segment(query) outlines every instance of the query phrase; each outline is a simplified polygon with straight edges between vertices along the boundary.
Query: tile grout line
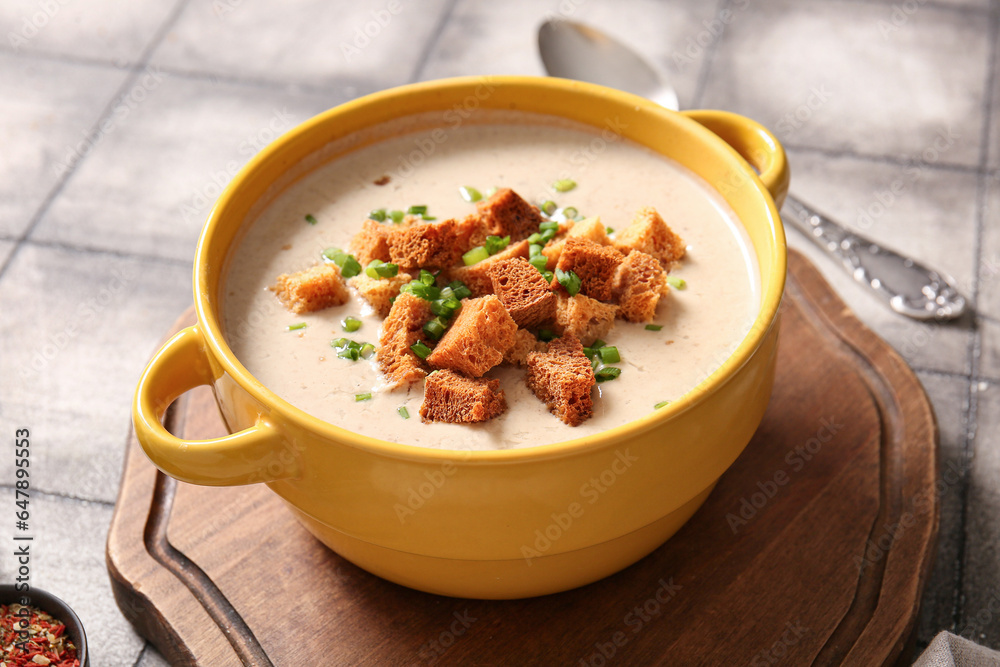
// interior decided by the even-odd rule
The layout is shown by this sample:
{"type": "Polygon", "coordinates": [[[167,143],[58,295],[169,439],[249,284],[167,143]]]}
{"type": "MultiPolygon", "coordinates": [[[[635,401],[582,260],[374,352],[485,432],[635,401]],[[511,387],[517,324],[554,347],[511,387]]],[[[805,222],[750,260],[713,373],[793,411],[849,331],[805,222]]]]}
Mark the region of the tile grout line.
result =
{"type": "Polygon", "coordinates": [[[420,81],[424,70],[430,59],[430,56],[449,22],[458,3],[458,0],[450,0],[448,5],[442,10],[437,22],[422,50],[415,66],[408,81],[411,83],[420,81]]]}
{"type": "Polygon", "coordinates": [[[193,264],[191,260],[121,250],[109,248],[104,248],[67,243],[59,241],[26,239],[21,244],[27,246],[60,250],[73,253],[110,256],[128,260],[138,260],[176,266],[189,267],[193,264]]]}
{"type": "MultiPolygon", "coordinates": [[[[725,38],[726,32],[724,29],[717,39],[713,40],[707,49],[706,54],[701,66],[691,101],[691,106],[682,108],[700,109],[702,105],[702,100],[721,40],[725,38]]],[[[730,6],[732,0],[719,0],[716,10],[715,16],[718,16],[730,6]]]]}
{"type": "Polygon", "coordinates": [[[989,175],[995,171],[984,165],[973,165],[944,162],[928,162],[920,160],[903,159],[893,155],[863,153],[847,149],[833,149],[826,147],[782,143],[783,147],[789,152],[793,151],[818,155],[833,158],[851,158],[881,164],[893,165],[902,167],[917,166],[928,169],[980,175],[989,175]]]}
{"type": "MultiPolygon", "coordinates": [[[[967,554],[970,481],[978,427],[978,383],[980,379],[978,364],[981,353],[982,336],[978,314],[974,320],[973,334],[968,348],[968,366],[971,380],[967,389],[966,429],[962,455],[962,485],[960,491],[960,536],[956,557],[955,595],[953,601],[953,629],[958,631],[964,622],[965,612],[965,574],[967,554]]],[[[978,302],[981,283],[982,243],[987,204],[987,176],[985,172],[989,157],[989,145],[995,100],[993,99],[997,73],[996,66],[998,55],[997,40],[1000,33],[1000,11],[994,2],[990,10],[988,30],[990,48],[984,97],[979,160],[980,174],[977,180],[976,202],[977,220],[974,238],[974,262],[975,270],[970,301],[974,309],[978,302]]]]}
{"type": "MultiPolygon", "coordinates": [[[[32,494],[50,498],[70,501],[78,503],[94,504],[110,508],[114,508],[116,502],[78,496],[67,494],[43,490],[32,487],[32,494]]],[[[4,483],[0,483],[0,489],[14,490],[17,488],[12,484],[4,483]]]]}
{"type": "MultiPolygon", "coordinates": [[[[118,103],[131,88],[147,66],[152,54],[163,40],[171,27],[178,19],[189,0],[178,0],[171,12],[154,34],[150,41],[140,54],[136,62],[129,66],[129,73],[107,103],[86,135],[85,141],[94,142],[102,125],[114,111],[118,103]]],[[[18,253],[24,242],[32,233],[79,166],[87,158],[86,153],[70,163],[46,196],[22,233],[18,236],[15,247],[0,266],[0,280],[4,275],[18,253]]]]}

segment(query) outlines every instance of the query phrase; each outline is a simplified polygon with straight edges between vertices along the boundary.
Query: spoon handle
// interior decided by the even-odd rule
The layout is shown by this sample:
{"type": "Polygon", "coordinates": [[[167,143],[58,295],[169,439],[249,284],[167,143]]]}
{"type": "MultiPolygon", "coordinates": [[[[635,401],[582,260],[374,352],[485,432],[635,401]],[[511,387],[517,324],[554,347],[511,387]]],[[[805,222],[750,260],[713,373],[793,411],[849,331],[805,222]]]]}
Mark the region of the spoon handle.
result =
{"type": "Polygon", "coordinates": [[[926,320],[932,319],[945,320],[959,317],[967,304],[950,278],[846,229],[792,196],[788,196],[782,210],[782,219],[802,232],[828,253],[840,259],[845,268],[858,282],[868,286],[888,302],[891,308],[897,312],[915,319],[926,320]]]}

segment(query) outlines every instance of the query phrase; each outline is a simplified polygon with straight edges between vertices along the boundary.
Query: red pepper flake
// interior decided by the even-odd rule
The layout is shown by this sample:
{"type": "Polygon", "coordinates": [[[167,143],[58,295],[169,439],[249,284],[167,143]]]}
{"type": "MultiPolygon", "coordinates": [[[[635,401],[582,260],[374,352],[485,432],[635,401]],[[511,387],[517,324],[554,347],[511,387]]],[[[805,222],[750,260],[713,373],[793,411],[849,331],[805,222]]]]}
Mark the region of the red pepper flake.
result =
{"type": "Polygon", "coordinates": [[[17,604],[0,605],[0,659],[5,667],[36,667],[40,665],[52,667],[80,667],[80,662],[77,658],[77,650],[71,639],[64,635],[66,625],[54,619],[51,615],[34,607],[17,604]]]}

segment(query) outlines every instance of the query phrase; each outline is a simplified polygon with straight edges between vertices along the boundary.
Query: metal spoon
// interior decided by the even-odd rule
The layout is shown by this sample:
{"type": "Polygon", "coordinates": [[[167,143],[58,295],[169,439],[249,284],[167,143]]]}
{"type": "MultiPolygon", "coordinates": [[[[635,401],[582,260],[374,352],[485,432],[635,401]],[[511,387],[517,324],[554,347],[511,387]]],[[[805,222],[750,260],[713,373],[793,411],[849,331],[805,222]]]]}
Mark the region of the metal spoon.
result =
{"type": "MultiPolygon", "coordinates": [[[[920,320],[946,320],[961,316],[967,302],[954,286],[954,280],[915,261],[846,229],[789,194],[782,211],[782,220],[798,229],[831,255],[839,259],[848,272],[859,282],[872,288],[898,313],[920,320]]],[[[678,97],[661,72],[629,47],[593,27],[562,19],[553,19],[541,24],[538,34],[538,46],[543,63],[549,75],[601,84],[643,96],[669,109],[679,110],[678,97]]]]}

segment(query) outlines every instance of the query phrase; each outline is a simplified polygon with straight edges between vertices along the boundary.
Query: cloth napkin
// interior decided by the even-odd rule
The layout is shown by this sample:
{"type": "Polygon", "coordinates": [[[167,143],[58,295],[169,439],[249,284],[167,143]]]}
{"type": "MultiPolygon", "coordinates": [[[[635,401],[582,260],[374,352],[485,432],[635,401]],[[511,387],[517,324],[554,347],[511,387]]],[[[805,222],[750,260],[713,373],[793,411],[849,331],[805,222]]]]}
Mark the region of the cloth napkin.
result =
{"type": "Polygon", "coordinates": [[[914,664],[914,667],[1000,667],[1000,652],[995,651],[979,645],[949,632],[940,632],[932,641],[914,664]]]}

